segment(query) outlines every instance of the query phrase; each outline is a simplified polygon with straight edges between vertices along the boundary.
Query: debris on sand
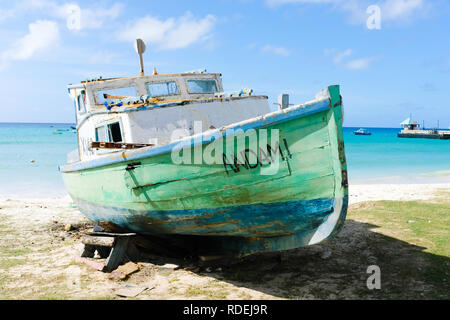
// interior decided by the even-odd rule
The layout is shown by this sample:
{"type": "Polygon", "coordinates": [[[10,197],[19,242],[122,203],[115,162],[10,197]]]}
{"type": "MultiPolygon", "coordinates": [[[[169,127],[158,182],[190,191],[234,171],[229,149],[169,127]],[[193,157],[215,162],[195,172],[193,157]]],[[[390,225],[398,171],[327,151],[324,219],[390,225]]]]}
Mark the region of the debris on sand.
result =
{"type": "Polygon", "coordinates": [[[129,262],[124,265],[119,266],[116,270],[112,271],[108,277],[108,279],[118,281],[126,279],[129,275],[134,273],[140,270],[139,266],[135,263],[131,262],[129,262]]]}
{"type": "Polygon", "coordinates": [[[176,264],[168,263],[165,264],[159,267],[161,269],[168,270],[172,271],[180,269],[180,266],[176,264]]]}
{"type": "Polygon", "coordinates": [[[196,266],[192,267],[187,267],[182,270],[187,271],[194,273],[198,273],[200,271],[200,267],[196,266]]]}
{"type": "Polygon", "coordinates": [[[328,259],[331,255],[332,254],[331,250],[326,250],[322,253],[321,258],[324,259],[328,259]]]}
{"type": "Polygon", "coordinates": [[[128,284],[114,291],[117,296],[124,297],[135,297],[137,296],[144,291],[153,289],[154,287],[148,288],[150,287],[144,286],[139,286],[128,284]]]}
{"type": "Polygon", "coordinates": [[[74,260],[80,263],[83,263],[99,271],[103,271],[104,267],[104,264],[92,261],[85,258],[80,257],[76,256],[74,256],[74,260]]]}
{"type": "Polygon", "coordinates": [[[118,281],[123,280],[127,277],[123,273],[117,270],[114,270],[109,274],[108,279],[111,280],[118,281]]]}

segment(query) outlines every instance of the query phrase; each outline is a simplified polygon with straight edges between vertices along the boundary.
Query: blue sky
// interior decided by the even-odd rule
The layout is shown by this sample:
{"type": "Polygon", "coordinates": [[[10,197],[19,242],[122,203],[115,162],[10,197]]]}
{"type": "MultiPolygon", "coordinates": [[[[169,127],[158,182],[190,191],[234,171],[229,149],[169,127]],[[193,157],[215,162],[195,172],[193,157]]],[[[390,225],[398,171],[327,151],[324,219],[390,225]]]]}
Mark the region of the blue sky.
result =
{"type": "Polygon", "coordinates": [[[0,122],[74,122],[73,105],[67,94],[66,85],[97,76],[109,77],[139,75],[139,60],[133,48],[133,39],[140,36],[147,42],[147,50],[144,57],[147,74],[155,67],[161,73],[180,72],[203,68],[210,72],[222,72],[225,90],[234,90],[246,87],[252,88],[256,93],[269,95],[272,104],[279,93],[290,93],[292,104],[310,100],[325,86],[340,83],[345,107],[345,125],[395,127],[412,113],[413,118],[430,126],[435,126],[438,118],[442,127],[450,127],[450,104],[448,97],[450,86],[450,2],[443,0],[430,1],[422,0],[304,0],[132,1],[74,1],[38,0],[12,1],[0,0],[0,93],[3,101],[0,107],[0,122]],[[367,20],[373,13],[365,11],[371,4],[379,7],[381,15],[381,29],[368,29],[367,20]]]}

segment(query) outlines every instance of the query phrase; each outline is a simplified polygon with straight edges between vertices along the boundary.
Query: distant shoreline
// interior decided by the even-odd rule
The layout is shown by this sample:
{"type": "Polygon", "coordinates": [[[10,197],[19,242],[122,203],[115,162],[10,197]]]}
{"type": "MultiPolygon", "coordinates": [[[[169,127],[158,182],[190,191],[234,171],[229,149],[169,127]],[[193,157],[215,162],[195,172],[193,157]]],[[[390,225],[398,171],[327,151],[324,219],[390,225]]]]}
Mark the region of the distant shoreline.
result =
{"type": "MultiPolygon", "coordinates": [[[[0,122],[0,125],[12,125],[16,124],[21,125],[76,125],[75,121],[71,123],[63,122],[18,122],[12,121],[14,122],[0,122]]],[[[370,126],[361,125],[357,126],[343,126],[344,129],[354,129],[356,130],[360,128],[377,129],[386,129],[397,130],[401,130],[400,126],[392,127],[384,127],[370,126]]],[[[439,128],[431,127],[427,129],[433,129],[445,131],[450,131],[450,128],[439,128]]]]}
{"type": "MultiPolygon", "coordinates": [[[[76,123],[56,122],[0,122],[0,124],[28,124],[33,125],[31,124],[42,125],[52,124],[69,125],[75,125],[76,123]]],[[[400,127],[384,127],[364,126],[345,126],[342,128],[351,129],[365,128],[378,129],[399,129],[400,131],[400,127]]]]}

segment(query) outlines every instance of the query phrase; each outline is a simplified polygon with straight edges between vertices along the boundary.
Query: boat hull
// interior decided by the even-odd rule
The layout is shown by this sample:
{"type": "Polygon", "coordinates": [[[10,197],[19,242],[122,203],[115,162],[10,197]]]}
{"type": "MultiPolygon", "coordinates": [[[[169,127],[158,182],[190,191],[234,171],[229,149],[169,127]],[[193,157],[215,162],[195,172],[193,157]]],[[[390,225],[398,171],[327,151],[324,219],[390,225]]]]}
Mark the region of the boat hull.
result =
{"type": "Polygon", "coordinates": [[[247,205],[212,209],[201,209],[170,211],[138,211],[98,205],[81,200],[76,200],[79,209],[90,219],[94,221],[105,221],[106,216],[108,222],[130,231],[151,236],[161,236],[166,241],[170,241],[167,235],[179,235],[171,243],[179,247],[183,247],[188,243],[190,249],[194,248],[202,254],[211,255],[243,256],[259,252],[286,250],[319,243],[337,234],[344,224],[348,205],[348,196],[341,198],[292,201],[268,204],[247,205]]]}
{"type": "Polygon", "coordinates": [[[266,134],[268,143],[259,144],[253,152],[249,146],[239,159],[239,151],[228,152],[225,136],[211,138],[203,135],[200,142],[191,144],[187,149],[194,159],[196,154],[205,154],[214,143],[222,145],[224,150],[221,156],[223,163],[174,163],[173,155],[169,152],[174,146],[123,152],[120,156],[101,159],[93,163],[81,163],[63,166],[61,170],[67,190],[84,215],[96,222],[108,222],[134,232],[151,235],[191,237],[202,239],[204,250],[226,255],[241,256],[257,252],[285,250],[321,242],[335,235],[342,226],[346,215],[348,199],[346,163],[342,130],[342,105],[338,85],[326,89],[326,98],[300,108],[290,108],[261,119],[256,119],[237,125],[232,129],[254,130],[259,142],[266,134]],[[280,157],[275,171],[266,172],[273,163],[275,154],[280,157]],[[256,155],[256,163],[248,161],[249,152],[256,155]],[[276,142],[271,138],[278,135],[276,142]]]}

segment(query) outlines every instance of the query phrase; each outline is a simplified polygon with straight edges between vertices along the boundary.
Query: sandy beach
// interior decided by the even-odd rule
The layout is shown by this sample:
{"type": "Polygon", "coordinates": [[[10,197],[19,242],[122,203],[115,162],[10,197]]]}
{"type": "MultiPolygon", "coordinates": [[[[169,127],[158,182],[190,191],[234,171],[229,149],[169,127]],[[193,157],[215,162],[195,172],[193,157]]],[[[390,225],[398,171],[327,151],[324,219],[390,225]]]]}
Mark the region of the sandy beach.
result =
{"type": "Polygon", "coordinates": [[[374,201],[387,200],[400,201],[423,200],[429,200],[437,197],[441,197],[443,193],[450,191],[450,183],[446,184],[365,184],[349,185],[349,203],[353,204],[366,201],[374,201]]]}
{"type": "Polygon", "coordinates": [[[433,246],[422,239],[411,238],[411,242],[400,240],[399,228],[389,231],[360,210],[370,210],[372,201],[384,200],[441,202],[449,200],[450,184],[408,185],[351,185],[349,215],[344,229],[336,239],[323,244],[292,250],[283,255],[278,253],[252,256],[229,268],[222,266],[207,269],[192,267],[186,270],[181,259],[143,256],[139,265],[141,270],[126,281],[109,281],[107,273],[103,273],[75,261],[74,257],[79,256],[82,249],[80,234],[91,229],[93,224],[79,213],[69,197],[41,199],[0,198],[0,298],[7,299],[117,299],[116,291],[127,285],[143,285],[148,289],[135,298],[144,299],[338,299],[360,298],[367,299],[404,297],[409,298],[423,298],[422,294],[443,297],[443,293],[421,278],[405,283],[398,283],[402,277],[397,274],[406,261],[418,271],[426,268],[428,259],[424,248],[433,246]],[[375,263],[389,263],[395,266],[391,276],[397,278],[392,282],[405,289],[406,296],[396,295],[394,288],[383,296],[376,292],[365,290],[365,266],[375,263]],[[382,250],[372,243],[390,241],[382,250]],[[178,264],[180,268],[167,267],[167,263],[178,264]],[[404,250],[405,255],[399,258],[397,250],[404,250]],[[67,231],[67,224],[74,230],[67,231]]]}

